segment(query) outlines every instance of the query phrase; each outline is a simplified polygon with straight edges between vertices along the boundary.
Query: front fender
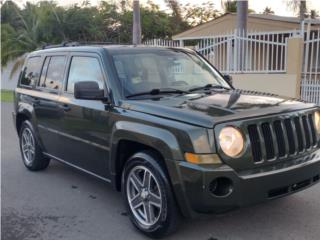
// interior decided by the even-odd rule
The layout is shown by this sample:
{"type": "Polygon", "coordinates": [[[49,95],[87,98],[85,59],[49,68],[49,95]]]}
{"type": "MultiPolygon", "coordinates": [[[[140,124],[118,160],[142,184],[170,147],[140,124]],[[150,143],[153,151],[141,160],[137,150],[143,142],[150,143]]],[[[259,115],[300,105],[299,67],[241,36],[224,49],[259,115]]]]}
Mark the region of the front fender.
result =
{"type": "Polygon", "coordinates": [[[110,164],[111,175],[116,176],[116,159],[118,144],[121,140],[127,140],[137,142],[153,148],[160,152],[164,159],[167,170],[173,190],[175,196],[180,209],[184,216],[190,217],[191,209],[186,199],[184,187],[181,183],[181,174],[178,165],[178,161],[184,160],[183,154],[180,149],[177,138],[170,131],[160,128],[139,123],[126,121],[119,121],[114,125],[112,133],[110,164]]]}
{"type": "MultiPolygon", "coordinates": [[[[120,140],[128,140],[143,144],[151,147],[158,150],[167,161],[167,159],[174,160],[183,160],[183,154],[180,149],[178,142],[176,138],[172,133],[167,130],[134,122],[124,121],[118,121],[114,126],[112,131],[111,152],[111,158],[109,158],[114,160],[116,156],[117,146],[120,140]]],[[[115,161],[110,161],[110,168],[113,173],[115,172],[115,161]]]]}

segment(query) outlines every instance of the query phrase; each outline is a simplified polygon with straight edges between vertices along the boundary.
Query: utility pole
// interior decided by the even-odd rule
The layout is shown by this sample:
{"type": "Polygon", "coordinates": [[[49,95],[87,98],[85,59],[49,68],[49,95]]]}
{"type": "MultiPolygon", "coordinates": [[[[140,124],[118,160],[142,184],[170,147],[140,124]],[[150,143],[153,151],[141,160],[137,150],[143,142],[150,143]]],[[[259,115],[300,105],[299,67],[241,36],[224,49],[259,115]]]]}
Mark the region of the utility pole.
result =
{"type": "Polygon", "coordinates": [[[248,1],[246,0],[239,0],[241,1],[237,1],[237,29],[241,34],[241,36],[244,32],[246,36],[247,29],[247,25],[248,11],[248,1]]]}
{"type": "Polygon", "coordinates": [[[140,13],[140,9],[139,0],[134,0],[133,3],[133,25],[132,38],[132,42],[134,45],[141,44],[141,30],[140,13]]]}
{"type": "Polygon", "coordinates": [[[246,40],[242,39],[247,36],[247,28],[248,8],[248,1],[246,0],[240,0],[238,1],[237,2],[237,17],[236,30],[237,36],[235,37],[239,37],[238,41],[235,41],[235,46],[237,54],[237,60],[235,66],[237,70],[243,70],[246,66],[246,57],[245,55],[246,51],[245,46],[247,45],[243,42],[246,40]]]}

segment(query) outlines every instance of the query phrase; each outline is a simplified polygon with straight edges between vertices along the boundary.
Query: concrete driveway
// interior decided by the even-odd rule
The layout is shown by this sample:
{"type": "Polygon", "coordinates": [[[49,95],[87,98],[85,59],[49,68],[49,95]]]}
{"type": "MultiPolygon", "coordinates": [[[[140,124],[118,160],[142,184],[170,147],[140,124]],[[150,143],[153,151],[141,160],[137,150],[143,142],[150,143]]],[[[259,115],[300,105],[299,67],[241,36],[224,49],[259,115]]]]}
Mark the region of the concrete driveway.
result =
{"type": "MultiPolygon", "coordinates": [[[[11,120],[12,103],[2,103],[2,122],[1,127],[2,133],[1,160],[2,185],[1,189],[2,203],[2,240],[27,240],[31,239],[48,240],[66,239],[71,240],[95,240],[110,239],[123,240],[146,239],[133,228],[124,210],[122,203],[121,195],[113,190],[110,186],[94,178],[53,161],[47,170],[35,173],[26,170],[22,163],[18,146],[18,139],[11,120]]],[[[238,240],[277,239],[316,240],[320,239],[320,184],[309,189],[286,198],[281,199],[217,216],[206,216],[196,220],[189,220],[182,223],[178,232],[168,239],[226,240],[224,239],[238,240]]]]}

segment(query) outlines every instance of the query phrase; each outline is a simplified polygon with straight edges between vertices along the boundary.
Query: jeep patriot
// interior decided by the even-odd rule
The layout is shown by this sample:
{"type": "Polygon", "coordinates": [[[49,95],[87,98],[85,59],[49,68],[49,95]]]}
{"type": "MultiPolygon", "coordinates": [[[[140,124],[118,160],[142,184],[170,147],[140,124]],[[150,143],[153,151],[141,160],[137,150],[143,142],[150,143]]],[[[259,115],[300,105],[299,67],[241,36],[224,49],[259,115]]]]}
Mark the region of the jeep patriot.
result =
{"type": "Polygon", "coordinates": [[[37,171],[47,168],[51,159],[57,160],[109,183],[117,190],[121,192],[130,218],[135,227],[150,237],[160,237],[170,233],[176,228],[180,216],[192,217],[201,213],[218,213],[285,196],[307,188],[320,181],[320,108],[312,104],[293,99],[265,93],[235,89],[231,83],[231,77],[223,75],[198,53],[190,49],[138,46],[112,45],[71,46],[66,45],[43,48],[29,54],[22,69],[15,92],[14,123],[19,135],[22,160],[28,170],[37,171]]]}

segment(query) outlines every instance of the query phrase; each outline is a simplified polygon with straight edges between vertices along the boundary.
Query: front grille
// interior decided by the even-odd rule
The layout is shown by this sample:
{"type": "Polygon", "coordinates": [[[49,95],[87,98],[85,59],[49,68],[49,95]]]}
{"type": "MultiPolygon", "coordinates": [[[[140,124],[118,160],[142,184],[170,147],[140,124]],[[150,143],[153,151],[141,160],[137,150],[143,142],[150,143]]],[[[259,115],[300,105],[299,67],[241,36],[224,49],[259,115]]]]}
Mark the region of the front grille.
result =
{"type": "Polygon", "coordinates": [[[252,124],[248,126],[248,132],[251,145],[252,156],[254,162],[258,163],[268,160],[272,160],[284,157],[288,155],[293,155],[301,153],[310,149],[317,144],[316,134],[312,114],[305,115],[284,119],[276,120],[269,122],[263,122],[259,124],[252,124]]]}

